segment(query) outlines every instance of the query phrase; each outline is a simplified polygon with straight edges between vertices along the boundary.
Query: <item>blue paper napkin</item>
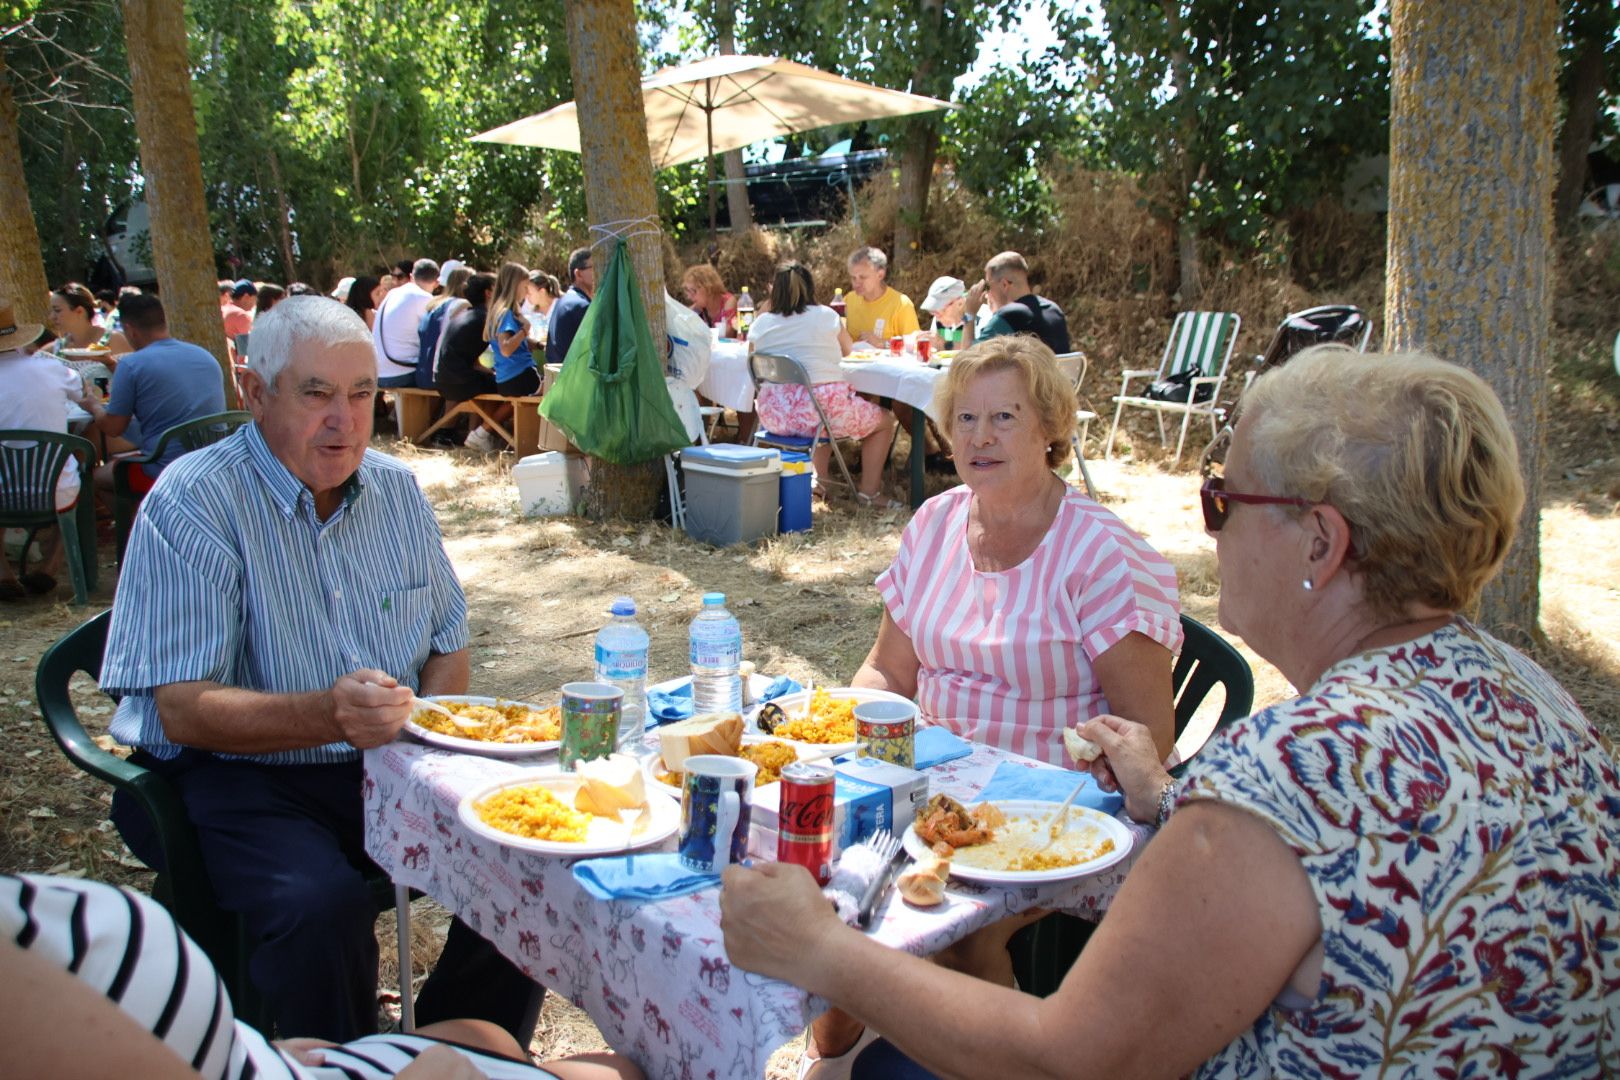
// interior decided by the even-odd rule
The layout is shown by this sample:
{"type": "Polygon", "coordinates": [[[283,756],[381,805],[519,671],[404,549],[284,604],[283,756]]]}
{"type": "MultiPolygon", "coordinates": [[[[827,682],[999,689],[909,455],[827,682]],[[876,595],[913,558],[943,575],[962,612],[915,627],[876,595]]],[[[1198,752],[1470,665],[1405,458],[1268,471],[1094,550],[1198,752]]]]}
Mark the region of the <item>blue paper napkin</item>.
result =
{"type": "Polygon", "coordinates": [[[591,895],[601,900],[662,900],[686,895],[710,887],[719,887],[720,875],[694,871],[681,864],[679,854],[658,852],[586,859],[575,862],[572,867],[573,878],[591,895]]]}
{"type": "Polygon", "coordinates": [[[1062,802],[1082,778],[1087,785],[1076,798],[1075,803],[1113,816],[1123,805],[1123,795],[1103,791],[1088,774],[1058,768],[1038,766],[1033,767],[1005,760],[997,768],[990,781],[973,801],[1029,800],[1055,802],[1062,802]]]}
{"type": "MultiPolygon", "coordinates": [[[[669,690],[647,689],[648,727],[654,727],[690,718],[694,712],[691,684],[688,678],[669,690]]],[[[759,697],[759,701],[769,701],[784,695],[801,691],[803,687],[791,678],[784,676],[775,679],[759,697]]]]}
{"type": "Polygon", "coordinates": [[[914,755],[916,769],[925,769],[967,756],[973,752],[973,745],[944,727],[917,727],[915,735],[914,755]]]}

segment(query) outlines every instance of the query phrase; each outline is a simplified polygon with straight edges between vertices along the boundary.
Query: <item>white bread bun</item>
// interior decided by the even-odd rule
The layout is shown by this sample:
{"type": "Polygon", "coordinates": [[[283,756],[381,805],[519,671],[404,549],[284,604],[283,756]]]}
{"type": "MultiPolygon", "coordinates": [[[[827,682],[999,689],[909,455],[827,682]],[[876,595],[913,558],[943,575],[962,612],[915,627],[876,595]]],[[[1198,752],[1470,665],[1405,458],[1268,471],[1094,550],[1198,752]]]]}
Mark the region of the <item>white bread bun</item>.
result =
{"type": "Polygon", "coordinates": [[[684,772],[684,762],[688,757],[704,754],[715,754],[734,757],[738,755],[742,744],[743,720],[739,713],[711,713],[701,715],[659,728],[660,747],[666,769],[671,772],[684,772]]]}
{"type": "Polygon", "coordinates": [[[906,902],[921,907],[935,906],[943,902],[946,881],[949,876],[951,860],[931,853],[916,862],[900,874],[896,880],[896,888],[906,902]]]}
{"type": "Polygon", "coordinates": [[[1063,738],[1066,750],[1070,757],[1078,764],[1088,763],[1096,760],[1101,754],[1101,746],[1079,735],[1075,729],[1064,729],[1063,738]]]}

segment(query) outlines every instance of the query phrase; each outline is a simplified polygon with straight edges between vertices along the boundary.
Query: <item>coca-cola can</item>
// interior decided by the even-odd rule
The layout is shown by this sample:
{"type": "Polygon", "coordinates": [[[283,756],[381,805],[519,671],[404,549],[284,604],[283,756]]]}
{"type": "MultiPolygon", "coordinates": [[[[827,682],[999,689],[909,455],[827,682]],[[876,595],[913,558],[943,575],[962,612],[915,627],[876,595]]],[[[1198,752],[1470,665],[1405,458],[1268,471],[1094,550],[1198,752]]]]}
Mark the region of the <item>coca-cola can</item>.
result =
{"type": "Polygon", "coordinates": [[[816,762],[793,762],[781,770],[778,833],[778,862],[801,864],[814,875],[819,885],[825,885],[831,878],[835,819],[835,771],[829,764],[816,762]]]}

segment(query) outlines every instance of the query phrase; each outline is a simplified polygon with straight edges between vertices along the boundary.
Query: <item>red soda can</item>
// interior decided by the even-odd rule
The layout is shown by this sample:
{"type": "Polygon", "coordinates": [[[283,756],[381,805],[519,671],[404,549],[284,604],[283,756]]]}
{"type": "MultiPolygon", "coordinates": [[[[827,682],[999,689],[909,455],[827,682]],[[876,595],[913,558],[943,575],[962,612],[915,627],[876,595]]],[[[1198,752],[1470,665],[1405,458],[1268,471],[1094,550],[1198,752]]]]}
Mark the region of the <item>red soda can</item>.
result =
{"type": "Polygon", "coordinates": [[[816,762],[794,762],[784,767],[781,772],[778,850],[778,862],[801,864],[815,876],[818,884],[825,885],[831,878],[835,816],[835,771],[829,764],[816,762]]]}

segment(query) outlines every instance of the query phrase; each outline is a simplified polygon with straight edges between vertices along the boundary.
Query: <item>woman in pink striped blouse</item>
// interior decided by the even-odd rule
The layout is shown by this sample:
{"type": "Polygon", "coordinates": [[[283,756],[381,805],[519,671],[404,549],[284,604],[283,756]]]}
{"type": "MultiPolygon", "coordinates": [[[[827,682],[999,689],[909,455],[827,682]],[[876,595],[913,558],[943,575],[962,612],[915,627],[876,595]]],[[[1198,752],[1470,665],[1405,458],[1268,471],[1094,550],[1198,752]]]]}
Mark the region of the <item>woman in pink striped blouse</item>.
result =
{"type": "MultiPolygon", "coordinates": [[[[963,485],[928,500],[906,527],[895,561],[876,581],[886,609],[876,642],[852,684],[890,690],[917,701],[925,722],[945,726],[962,736],[1053,764],[1066,765],[1061,732],[1105,713],[1127,716],[1150,729],[1163,759],[1173,747],[1172,659],[1182,640],[1175,574],[1167,561],[1111,513],[1061,480],[1052,470],[1069,455],[1077,401],[1048,347],[1032,336],[991,337],[957,356],[935,395],[963,485]]],[[[814,1020],[800,1080],[845,1078],[864,1037],[862,1023],[836,1007],[814,1020]]],[[[1007,941],[1013,932],[1044,913],[1037,911],[999,921],[957,944],[945,964],[1006,985],[1013,984],[1007,941]]]]}
{"type": "Polygon", "coordinates": [[[1176,579],[1171,565],[1119,518],[1062,481],[1052,469],[1069,455],[1076,402],[1050,351],[1032,337],[1010,336],[989,339],[958,356],[936,394],[963,486],[930,499],[907,526],[895,561],[876,581],[886,609],[878,638],[853,684],[890,690],[916,700],[925,719],[971,739],[1053,764],[1065,765],[1061,731],[1103,713],[1126,716],[1148,726],[1166,757],[1173,743],[1172,659],[1181,642],[1176,579]]]}

